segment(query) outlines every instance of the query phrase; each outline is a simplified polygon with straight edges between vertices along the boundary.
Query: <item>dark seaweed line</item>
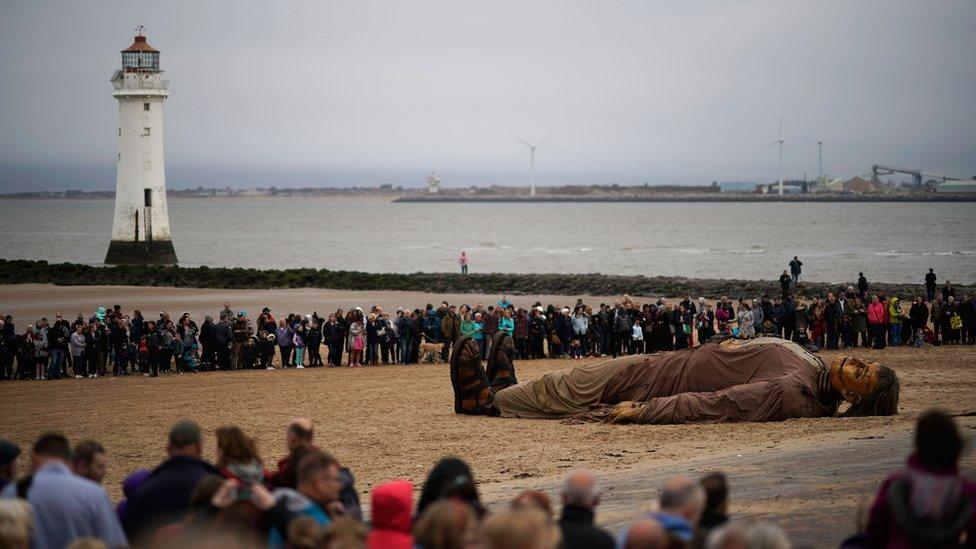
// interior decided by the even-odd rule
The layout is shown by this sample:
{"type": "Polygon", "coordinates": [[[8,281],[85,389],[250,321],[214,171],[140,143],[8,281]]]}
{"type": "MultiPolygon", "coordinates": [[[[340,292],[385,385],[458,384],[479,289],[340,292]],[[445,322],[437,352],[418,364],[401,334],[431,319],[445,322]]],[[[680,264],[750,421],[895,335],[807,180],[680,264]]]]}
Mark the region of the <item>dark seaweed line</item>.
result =
{"type": "MultiPolygon", "coordinates": [[[[727,295],[731,297],[750,297],[764,294],[778,295],[779,282],[767,281],[690,279],[682,277],[619,276],[599,274],[483,274],[423,273],[400,274],[314,269],[264,270],[259,269],[162,266],[96,266],[70,263],[52,264],[45,261],[13,260],[0,260],[0,284],[46,283],[65,286],[73,285],[86,286],[116,285],[188,288],[245,289],[317,288],[326,289],[370,291],[414,291],[430,293],[504,293],[516,295],[548,294],[574,296],[579,295],[620,295],[626,293],[637,296],[701,296],[711,298],[727,295]]],[[[874,283],[872,289],[884,288],[889,295],[910,296],[925,293],[922,285],[874,283]]],[[[798,293],[807,296],[821,295],[852,283],[845,282],[837,284],[802,283],[798,293]]],[[[973,287],[958,286],[957,291],[972,291],[973,287]]]]}

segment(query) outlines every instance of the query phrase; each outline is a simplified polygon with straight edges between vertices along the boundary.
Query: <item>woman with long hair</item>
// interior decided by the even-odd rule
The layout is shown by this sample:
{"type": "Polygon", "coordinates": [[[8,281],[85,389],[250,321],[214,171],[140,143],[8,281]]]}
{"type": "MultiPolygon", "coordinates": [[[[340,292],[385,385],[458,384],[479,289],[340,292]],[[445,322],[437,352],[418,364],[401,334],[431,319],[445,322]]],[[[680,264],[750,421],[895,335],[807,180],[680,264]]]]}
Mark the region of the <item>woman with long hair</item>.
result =
{"type": "Polygon", "coordinates": [[[225,426],[217,429],[215,433],[217,441],[217,455],[216,466],[224,477],[238,480],[243,485],[238,489],[248,489],[248,485],[257,484],[264,484],[267,476],[262,460],[258,452],[255,441],[236,426],[225,426]]]}

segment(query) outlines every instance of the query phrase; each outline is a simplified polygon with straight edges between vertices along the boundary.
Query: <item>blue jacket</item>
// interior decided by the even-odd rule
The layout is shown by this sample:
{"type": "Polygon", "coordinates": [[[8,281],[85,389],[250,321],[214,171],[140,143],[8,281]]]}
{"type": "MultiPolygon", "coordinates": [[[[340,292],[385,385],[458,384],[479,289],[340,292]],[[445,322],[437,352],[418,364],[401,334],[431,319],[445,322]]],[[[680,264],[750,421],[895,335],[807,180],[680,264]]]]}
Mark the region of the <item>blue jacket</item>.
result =
{"type": "MultiPolygon", "coordinates": [[[[283,504],[287,511],[297,516],[309,516],[319,525],[324,526],[331,523],[331,519],[322,507],[297,490],[286,488],[280,488],[275,490],[273,494],[278,504],[283,504]]],[[[268,546],[274,548],[286,547],[285,534],[275,527],[271,529],[269,533],[268,546]]]]}
{"type": "MultiPolygon", "coordinates": [[[[690,544],[693,539],[694,531],[691,524],[687,520],[682,517],[661,513],[655,512],[646,514],[641,518],[648,518],[653,519],[660,523],[666,533],[679,539],[685,543],[690,544]]],[[[623,529],[617,539],[617,548],[624,548],[629,531],[629,527],[623,529]]]]}
{"type": "MultiPolygon", "coordinates": [[[[33,476],[27,492],[27,501],[32,505],[33,531],[32,546],[37,548],[66,547],[78,538],[89,537],[99,538],[110,546],[127,546],[128,542],[105,490],[99,484],[75,475],[62,463],[50,463],[40,468],[33,476]]],[[[16,498],[16,483],[6,486],[2,498],[16,498]]]]}
{"type": "Polygon", "coordinates": [[[506,332],[510,335],[513,335],[514,329],[514,321],[512,318],[500,317],[498,325],[498,331],[502,331],[506,332]]]}

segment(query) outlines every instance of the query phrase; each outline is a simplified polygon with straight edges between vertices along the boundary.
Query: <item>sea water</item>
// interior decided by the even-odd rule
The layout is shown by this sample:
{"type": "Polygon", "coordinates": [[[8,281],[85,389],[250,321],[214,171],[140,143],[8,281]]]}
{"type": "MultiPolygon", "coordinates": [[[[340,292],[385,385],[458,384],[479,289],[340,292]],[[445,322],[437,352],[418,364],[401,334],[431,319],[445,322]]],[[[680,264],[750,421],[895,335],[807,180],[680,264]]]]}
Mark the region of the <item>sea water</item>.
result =
{"type": "MultiPolygon", "coordinates": [[[[777,279],[795,254],[804,262],[803,279],[830,282],[854,281],[861,270],[871,280],[890,282],[920,282],[931,267],[940,278],[971,285],[976,279],[976,205],[969,203],[470,203],[391,203],[386,201],[313,198],[218,198],[214,199],[170,199],[169,209],[173,240],[181,265],[273,269],[308,267],[375,272],[458,272],[457,257],[463,249],[470,255],[470,272],[639,274],[704,278],[777,279]]],[[[0,200],[0,258],[101,264],[109,244],[113,212],[112,200],[0,200]]]]}

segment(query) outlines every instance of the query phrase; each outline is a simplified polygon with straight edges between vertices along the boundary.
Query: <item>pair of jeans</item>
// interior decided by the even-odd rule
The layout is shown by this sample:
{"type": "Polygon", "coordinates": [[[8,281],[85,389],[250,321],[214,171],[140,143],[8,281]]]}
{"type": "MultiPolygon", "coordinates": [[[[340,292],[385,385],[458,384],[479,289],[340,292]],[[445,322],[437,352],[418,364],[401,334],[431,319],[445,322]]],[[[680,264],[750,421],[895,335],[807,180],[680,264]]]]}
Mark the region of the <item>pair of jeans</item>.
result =
{"type": "Polygon", "coordinates": [[[170,371],[171,361],[173,357],[173,350],[170,348],[160,348],[157,355],[158,358],[159,368],[165,371],[170,371]]]}
{"type": "Polygon", "coordinates": [[[47,379],[59,379],[61,372],[61,366],[65,357],[65,353],[64,349],[56,348],[51,350],[50,356],[51,356],[47,372],[47,379]]]}
{"type": "Polygon", "coordinates": [[[869,327],[872,337],[873,343],[872,347],[876,349],[882,349],[886,347],[885,338],[885,334],[884,325],[880,324],[871,324],[869,327]]]}
{"type": "Polygon", "coordinates": [[[304,366],[304,357],[305,347],[294,347],[295,364],[296,366],[300,365],[304,366]]]}
{"type": "Polygon", "coordinates": [[[405,337],[400,340],[400,349],[401,363],[406,364],[411,362],[411,354],[413,347],[413,341],[411,337],[405,337]]]}
{"type": "Polygon", "coordinates": [[[287,367],[290,365],[292,346],[283,346],[279,345],[279,347],[281,358],[281,367],[287,367]]]}
{"type": "Polygon", "coordinates": [[[123,347],[116,347],[114,357],[114,375],[122,375],[126,373],[128,356],[127,355],[127,348],[123,347]]]}
{"type": "Polygon", "coordinates": [[[333,366],[337,366],[341,365],[342,358],[343,342],[341,339],[332,339],[328,346],[329,351],[328,354],[329,364],[333,366]]]}
{"type": "Polygon", "coordinates": [[[901,344],[901,323],[891,323],[890,326],[890,345],[897,346],[901,344]]]}

